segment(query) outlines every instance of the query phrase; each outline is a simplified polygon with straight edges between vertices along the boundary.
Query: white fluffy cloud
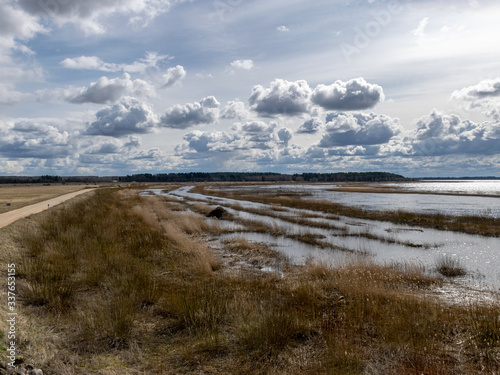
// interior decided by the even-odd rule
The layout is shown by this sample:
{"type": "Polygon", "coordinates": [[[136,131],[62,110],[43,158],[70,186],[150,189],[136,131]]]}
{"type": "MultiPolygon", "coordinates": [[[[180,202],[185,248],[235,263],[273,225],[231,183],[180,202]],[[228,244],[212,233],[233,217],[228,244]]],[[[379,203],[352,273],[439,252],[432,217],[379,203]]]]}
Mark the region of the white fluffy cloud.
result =
{"type": "Polygon", "coordinates": [[[339,80],[330,85],[319,84],[313,91],[306,81],[302,80],[291,82],[281,79],[277,79],[272,82],[269,88],[265,88],[259,85],[254,87],[249,101],[252,109],[261,115],[270,117],[280,115],[285,115],[292,116],[301,114],[310,113],[314,105],[318,106],[326,110],[336,110],[349,111],[369,109],[385,99],[382,87],[378,85],[369,83],[363,78],[357,78],[344,82],[339,80]]]}
{"type": "Polygon", "coordinates": [[[383,89],[379,85],[367,83],[364,78],[357,78],[344,82],[339,80],[330,85],[319,84],[314,90],[311,97],[312,102],[327,110],[339,110],[343,111],[354,110],[362,110],[371,108],[385,99],[383,89]]]}
{"type": "Polygon", "coordinates": [[[102,77],[96,82],[92,82],[88,87],[66,90],[64,95],[66,100],[71,103],[79,104],[86,103],[93,103],[100,104],[113,103],[118,101],[124,96],[132,95],[140,97],[150,97],[155,94],[154,89],[149,83],[143,80],[139,79],[132,80],[129,74],[125,73],[122,78],[109,79],[106,77],[102,77]]]}
{"type": "Polygon", "coordinates": [[[290,30],[287,26],[281,25],[279,26],[277,26],[276,29],[277,31],[287,33],[285,32],[290,32],[290,30]]]}
{"type": "Polygon", "coordinates": [[[228,101],[221,111],[221,118],[228,119],[237,119],[241,121],[247,119],[250,115],[243,102],[237,100],[233,101],[228,101]]]}
{"type": "Polygon", "coordinates": [[[102,109],[96,113],[96,121],[92,122],[83,134],[90,135],[99,135],[117,137],[123,137],[128,135],[149,133],[153,131],[158,122],[157,117],[149,106],[132,98],[124,98],[121,103],[102,109]]]}
{"type": "Polygon", "coordinates": [[[477,109],[484,112],[488,116],[496,120],[500,120],[500,78],[490,79],[482,81],[476,85],[467,87],[456,91],[452,94],[452,98],[464,101],[468,109],[477,109]]]}
{"type": "Polygon", "coordinates": [[[249,59],[245,59],[247,60],[235,60],[230,64],[233,69],[244,70],[248,70],[246,71],[253,69],[254,65],[254,64],[253,60],[249,59]]]}
{"type": "Polygon", "coordinates": [[[423,117],[417,121],[417,128],[410,137],[413,155],[431,156],[453,154],[470,154],[489,155],[498,154],[500,147],[500,123],[477,123],[467,120],[463,120],[457,115],[448,115],[435,111],[428,116],[423,117]]]}
{"type": "Polygon", "coordinates": [[[181,80],[186,76],[186,72],[183,66],[179,65],[175,67],[170,68],[163,74],[162,75],[162,81],[160,87],[163,88],[167,88],[172,86],[176,83],[181,80]]]}
{"type": "Polygon", "coordinates": [[[1,123],[0,130],[0,155],[9,158],[35,158],[44,159],[63,158],[71,154],[72,145],[70,140],[70,136],[68,132],[60,130],[57,125],[48,120],[21,119],[11,122],[5,123],[1,123]]]}
{"type": "Polygon", "coordinates": [[[217,121],[219,117],[219,110],[220,104],[215,97],[209,96],[198,102],[192,103],[188,103],[184,105],[175,105],[166,110],[165,115],[161,117],[161,125],[171,128],[185,129],[192,126],[207,124],[211,124],[217,121]]]}
{"type": "Polygon", "coordinates": [[[353,145],[359,145],[363,146],[370,145],[378,145],[387,143],[395,136],[401,132],[401,128],[398,120],[384,115],[372,113],[368,114],[358,113],[332,113],[327,116],[325,133],[318,146],[326,148],[353,145]]]}
{"type": "Polygon", "coordinates": [[[308,84],[305,80],[300,80],[293,82],[281,79],[275,79],[271,84],[269,88],[265,88],[260,85],[253,87],[249,101],[252,109],[261,115],[270,117],[280,115],[292,116],[309,112],[310,108],[310,100],[311,90],[308,84]]]}

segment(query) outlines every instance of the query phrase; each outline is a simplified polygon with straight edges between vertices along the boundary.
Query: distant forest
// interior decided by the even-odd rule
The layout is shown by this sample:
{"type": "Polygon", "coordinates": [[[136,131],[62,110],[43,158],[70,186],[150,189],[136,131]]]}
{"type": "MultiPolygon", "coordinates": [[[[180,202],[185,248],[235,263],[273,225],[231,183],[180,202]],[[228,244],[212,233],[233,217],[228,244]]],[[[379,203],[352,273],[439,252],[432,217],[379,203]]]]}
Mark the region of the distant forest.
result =
{"type": "Polygon", "coordinates": [[[212,173],[198,172],[191,172],[189,173],[168,173],[152,174],[146,173],[123,176],[108,176],[104,177],[94,176],[54,176],[50,175],[36,176],[0,176],[0,184],[4,183],[42,183],[46,184],[57,183],[88,183],[111,182],[121,182],[125,183],[138,182],[156,183],[165,182],[369,182],[392,181],[402,181],[409,180],[400,175],[386,172],[367,172],[311,173],[293,174],[236,172],[216,172],[212,173]]]}

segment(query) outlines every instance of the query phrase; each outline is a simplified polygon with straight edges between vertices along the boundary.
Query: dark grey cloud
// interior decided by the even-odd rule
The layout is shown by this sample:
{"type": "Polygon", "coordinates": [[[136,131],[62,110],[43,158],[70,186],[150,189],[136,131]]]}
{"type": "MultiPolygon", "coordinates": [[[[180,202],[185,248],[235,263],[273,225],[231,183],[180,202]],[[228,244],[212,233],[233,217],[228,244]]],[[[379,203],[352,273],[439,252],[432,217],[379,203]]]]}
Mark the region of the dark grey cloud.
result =
{"type": "Polygon", "coordinates": [[[106,77],[102,77],[96,82],[91,83],[88,87],[81,88],[76,90],[67,90],[64,95],[66,101],[77,104],[90,103],[103,104],[114,103],[118,101],[125,95],[144,96],[154,96],[154,89],[149,83],[140,79],[131,80],[129,73],[125,73],[122,78],[109,79],[106,77]]]}
{"type": "Polygon", "coordinates": [[[116,137],[123,137],[128,135],[149,133],[153,131],[157,124],[157,117],[149,106],[134,99],[130,98],[126,98],[121,103],[102,109],[96,113],[96,119],[86,130],[83,134],[90,135],[100,135],[116,137]]]}
{"type": "Polygon", "coordinates": [[[477,123],[467,120],[463,120],[457,115],[448,115],[435,111],[428,116],[423,117],[417,121],[417,128],[408,140],[410,141],[413,155],[426,156],[432,156],[454,154],[467,154],[490,155],[500,154],[500,123],[496,122],[492,123],[491,122],[477,123]]]}
{"type": "Polygon", "coordinates": [[[291,130],[287,128],[282,128],[277,132],[279,140],[283,143],[285,147],[288,147],[289,141],[293,138],[293,134],[291,130]]]}
{"type": "Polygon", "coordinates": [[[299,134],[314,134],[318,132],[323,126],[323,122],[319,119],[317,118],[313,118],[311,119],[306,121],[297,129],[296,133],[299,134]]]}
{"type": "Polygon", "coordinates": [[[165,115],[161,117],[160,125],[171,128],[184,129],[194,126],[205,124],[211,124],[215,122],[219,119],[219,109],[220,103],[212,95],[201,100],[200,102],[190,103],[183,105],[175,105],[171,107],[166,111],[165,115]]]}
{"type": "Polygon", "coordinates": [[[360,110],[368,109],[373,107],[385,98],[382,87],[378,85],[366,82],[364,78],[358,78],[343,82],[339,80],[330,85],[319,84],[312,93],[311,101],[316,104],[327,110],[337,110],[341,111],[360,110]]]}
{"type": "Polygon", "coordinates": [[[400,133],[401,129],[398,120],[387,116],[373,113],[368,114],[358,113],[332,113],[327,116],[326,131],[318,146],[326,148],[353,145],[377,145],[387,143],[396,135],[400,133]]]}
{"type": "Polygon", "coordinates": [[[280,115],[292,116],[309,112],[310,106],[310,100],[311,90],[308,84],[305,80],[300,80],[293,82],[281,79],[276,79],[271,84],[269,88],[265,88],[260,85],[253,87],[249,101],[252,110],[256,111],[260,115],[270,117],[280,115]]]}
{"type": "Polygon", "coordinates": [[[109,139],[102,142],[99,142],[95,144],[87,150],[86,149],[86,153],[91,154],[114,154],[118,153],[122,151],[123,143],[120,141],[116,139],[109,139]]]}

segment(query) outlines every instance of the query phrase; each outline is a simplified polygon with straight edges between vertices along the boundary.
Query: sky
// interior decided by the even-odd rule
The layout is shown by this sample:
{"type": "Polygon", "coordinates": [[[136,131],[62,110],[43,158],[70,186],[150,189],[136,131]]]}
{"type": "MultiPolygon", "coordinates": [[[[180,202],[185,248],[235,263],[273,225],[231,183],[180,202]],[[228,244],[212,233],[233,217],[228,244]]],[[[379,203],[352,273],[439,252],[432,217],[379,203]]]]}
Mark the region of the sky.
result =
{"type": "Polygon", "coordinates": [[[492,0],[285,0],[1,0],[0,15],[0,175],[91,175],[108,176],[141,173],[204,172],[226,171],[298,173],[308,172],[385,171],[412,177],[500,176],[500,50],[497,39],[500,34],[500,3],[492,0]]]}

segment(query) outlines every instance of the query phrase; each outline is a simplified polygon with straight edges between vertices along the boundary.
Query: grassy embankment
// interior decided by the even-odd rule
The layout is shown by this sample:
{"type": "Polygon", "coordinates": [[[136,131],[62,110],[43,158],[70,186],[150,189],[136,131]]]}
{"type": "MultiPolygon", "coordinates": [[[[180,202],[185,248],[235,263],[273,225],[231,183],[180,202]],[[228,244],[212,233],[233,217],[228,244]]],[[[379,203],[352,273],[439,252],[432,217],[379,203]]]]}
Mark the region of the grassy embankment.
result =
{"type": "MultiPolygon", "coordinates": [[[[19,311],[25,321],[18,328],[21,335],[18,346],[19,353],[49,374],[249,374],[359,374],[364,373],[397,374],[446,374],[491,373],[500,371],[500,308],[476,305],[450,306],[424,296],[426,289],[440,281],[424,276],[420,270],[412,266],[387,268],[368,263],[348,264],[335,269],[313,264],[301,267],[287,267],[282,275],[247,271],[227,272],[200,239],[200,235],[219,232],[217,226],[209,227],[202,216],[180,210],[181,206],[157,197],[139,197],[131,190],[98,190],[91,196],[43,215],[40,223],[22,231],[21,251],[15,261],[19,265],[18,290],[22,304],[19,311]]],[[[245,240],[227,243],[228,251],[273,257],[272,252],[264,249],[254,252],[245,240]]]]}
{"type": "Polygon", "coordinates": [[[364,219],[386,221],[398,224],[461,232],[465,233],[496,237],[500,236],[500,219],[487,217],[473,216],[457,216],[438,214],[424,214],[402,211],[367,211],[362,209],[324,200],[301,199],[300,195],[291,196],[271,195],[265,195],[265,196],[250,192],[240,193],[234,191],[226,192],[220,190],[207,188],[205,185],[199,185],[191,191],[206,195],[223,197],[281,206],[325,212],[331,214],[364,219]]]}

